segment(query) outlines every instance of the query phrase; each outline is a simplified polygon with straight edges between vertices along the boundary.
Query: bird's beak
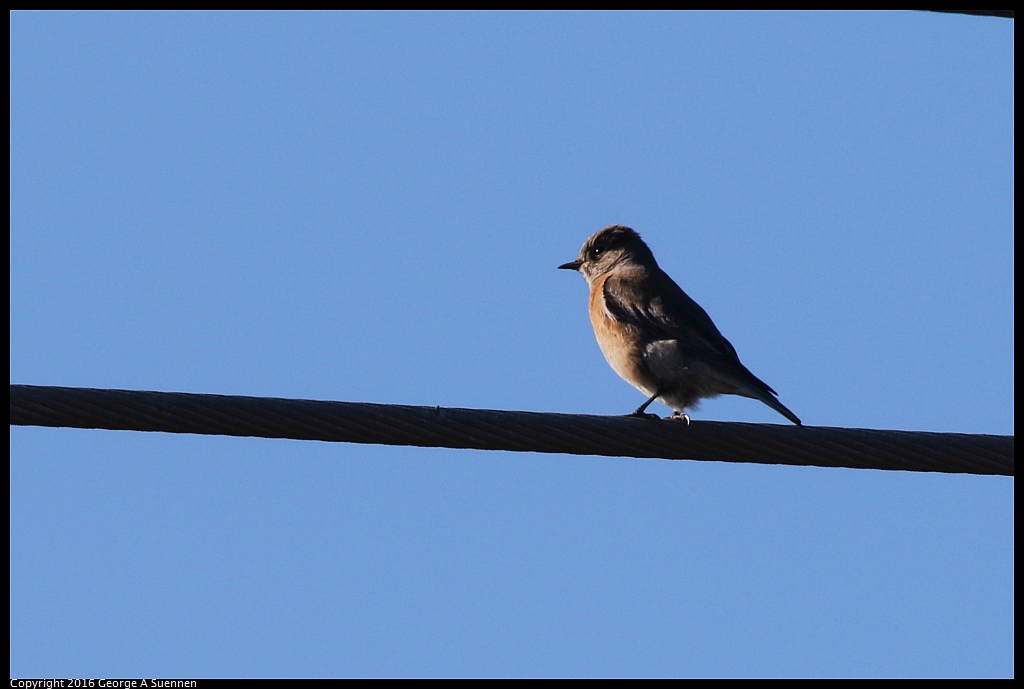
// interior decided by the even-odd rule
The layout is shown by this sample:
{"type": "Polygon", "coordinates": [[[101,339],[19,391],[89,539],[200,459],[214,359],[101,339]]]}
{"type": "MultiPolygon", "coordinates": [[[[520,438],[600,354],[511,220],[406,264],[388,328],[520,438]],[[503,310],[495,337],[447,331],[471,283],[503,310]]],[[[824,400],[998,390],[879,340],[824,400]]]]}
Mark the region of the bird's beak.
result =
{"type": "Polygon", "coordinates": [[[578,270],[582,264],[582,260],[577,259],[577,260],[567,263],[558,266],[558,269],[565,269],[578,270]]]}

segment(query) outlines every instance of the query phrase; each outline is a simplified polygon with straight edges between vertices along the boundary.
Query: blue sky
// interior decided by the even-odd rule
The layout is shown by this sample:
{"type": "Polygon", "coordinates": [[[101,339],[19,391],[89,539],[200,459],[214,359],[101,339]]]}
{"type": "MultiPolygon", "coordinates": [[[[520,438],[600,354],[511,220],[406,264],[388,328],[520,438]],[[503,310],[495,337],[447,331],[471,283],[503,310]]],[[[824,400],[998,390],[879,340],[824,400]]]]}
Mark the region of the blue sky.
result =
{"type": "MultiPolygon", "coordinates": [[[[574,258],[587,235],[619,222],[640,230],[665,270],[706,309],[749,367],[808,425],[1014,434],[1013,20],[924,13],[881,13],[11,14],[10,355],[11,382],[599,414],[627,414],[644,399],[606,366],[589,327],[584,280],[555,266],[574,258]]],[[[11,429],[11,675],[16,676],[1013,676],[1013,478],[559,456],[17,427],[11,429]]],[[[706,402],[692,418],[785,423],[756,401],[730,397],[706,402]]]]}

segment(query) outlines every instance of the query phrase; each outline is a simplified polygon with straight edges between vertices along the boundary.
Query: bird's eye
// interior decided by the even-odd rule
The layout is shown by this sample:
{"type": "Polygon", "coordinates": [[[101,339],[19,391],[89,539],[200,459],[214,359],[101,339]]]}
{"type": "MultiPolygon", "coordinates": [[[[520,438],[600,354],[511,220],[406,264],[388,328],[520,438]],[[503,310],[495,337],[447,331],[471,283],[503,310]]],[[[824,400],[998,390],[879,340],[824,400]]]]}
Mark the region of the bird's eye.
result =
{"type": "Polygon", "coordinates": [[[600,247],[594,247],[590,249],[590,256],[593,258],[597,258],[603,253],[603,249],[600,247]]]}

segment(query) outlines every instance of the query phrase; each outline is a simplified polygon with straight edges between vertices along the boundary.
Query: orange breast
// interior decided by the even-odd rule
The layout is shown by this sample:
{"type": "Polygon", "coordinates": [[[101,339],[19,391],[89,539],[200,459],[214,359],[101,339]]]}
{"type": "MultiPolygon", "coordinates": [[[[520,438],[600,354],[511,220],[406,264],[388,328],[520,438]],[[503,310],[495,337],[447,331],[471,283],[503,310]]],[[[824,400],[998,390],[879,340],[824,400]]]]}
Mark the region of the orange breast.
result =
{"type": "Polygon", "coordinates": [[[650,396],[655,390],[654,380],[643,360],[642,338],[638,327],[615,320],[606,307],[603,292],[604,283],[608,276],[605,276],[594,284],[591,290],[589,302],[589,313],[597,341],[606,359],[615,372],[632,385],[650,396]]]}

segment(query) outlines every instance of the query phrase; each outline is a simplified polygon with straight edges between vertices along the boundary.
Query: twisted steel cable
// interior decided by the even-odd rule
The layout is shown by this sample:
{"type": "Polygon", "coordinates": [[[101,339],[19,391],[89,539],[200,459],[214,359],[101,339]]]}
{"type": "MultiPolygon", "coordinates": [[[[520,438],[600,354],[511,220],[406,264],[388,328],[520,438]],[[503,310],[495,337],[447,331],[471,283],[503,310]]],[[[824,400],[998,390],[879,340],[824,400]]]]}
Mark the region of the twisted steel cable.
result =
{"type": "Polygon", "coordinates": [[[22,425],[277,438],[339,442],[653,458],[998,475],[1014,476],[1014,436],[1002,436],[698,421],[689,424],[636,418],[321,401],[198,394],[19,385],[10,385],[11,425],[22,425]]]}

